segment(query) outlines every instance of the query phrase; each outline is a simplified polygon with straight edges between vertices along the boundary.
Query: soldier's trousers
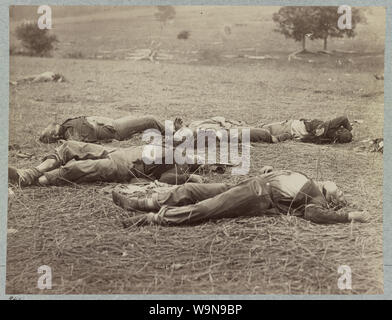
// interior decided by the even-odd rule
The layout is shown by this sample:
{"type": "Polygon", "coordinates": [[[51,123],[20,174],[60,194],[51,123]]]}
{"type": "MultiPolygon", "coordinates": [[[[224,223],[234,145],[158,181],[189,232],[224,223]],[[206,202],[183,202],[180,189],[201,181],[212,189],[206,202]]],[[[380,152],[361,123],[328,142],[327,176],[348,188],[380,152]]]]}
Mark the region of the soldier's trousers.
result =
{"type": "Polygon", "coordinates": [[[147,221],[157,224],[189,224],[198,223],[204,220],[242,216],[250,216],[262,213],[269,209],[273,208],[273,203],[270,196],[271,192],[270,187],[265,182],[263,178],[255,177],[247,180],[235,186],[222,183],[204,184],[190,183],[180,186],[166,193],[158,195],[158,203],[162,206],[158,213],[148,213],[146,216],[147,221]]]}
{"type": "Polygon", "coordinates": [[[69,181],[78,183],[81,182],[92,182],[96,181],[117,182],[125,181],[129,180],[128,173],[124,172],[119,165],[122,160],[121,154],[117,154],[123,150],[116,151],[116,149],[104,147],[100,145],[73,141],[66,141],[51,154],[43,159],[55,159],[56,163],[53,170],[44,173],[50,184],[54,185],[63,183],[69,181]]]}

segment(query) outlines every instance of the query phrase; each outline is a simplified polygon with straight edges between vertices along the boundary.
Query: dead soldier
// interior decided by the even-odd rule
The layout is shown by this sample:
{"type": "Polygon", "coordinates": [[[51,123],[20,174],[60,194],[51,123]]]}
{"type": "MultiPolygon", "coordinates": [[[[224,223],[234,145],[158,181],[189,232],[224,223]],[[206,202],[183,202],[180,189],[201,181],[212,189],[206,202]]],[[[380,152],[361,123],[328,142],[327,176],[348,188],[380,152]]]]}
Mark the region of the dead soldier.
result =
{"type": "Polygon", "coordinates": [[[367,212],[354,211],[348,212],[342,209],[347,203],[342,191],[332,181],[315,181],[301,173],[287,170],[273,171],[272,167],[266,166],[261,169],[261,175],[247,179],[236,185],[232,185],[224,183],[211,183],[207,184],[189,183],[174,188],[170,191],[162,193],[156,193],[149,197],[127,197],[114,190],[112,195],[114,203],[127,210],[143,211],[147,213],[134,216],[123,223],[127,226],[134,225],[154,224],[167,225],[175,225],[199,223],[207,220],[232,217],[285,214],[298,216],[316,223],[328,224],[353,221],[366,222],[370,219],[367,212]]]}
{"type": "MultiPolygon", "coordinates": [[[[9,183],[16,184],[21,186],[40,185],[38,186],[57,185],[72,182],[76,183],[104,181],[105,182],[129,182],[133,179],[139,179],[158,180],[170,184],[181,184],[188,181],[202,183],[203,181],[200,176],[194,173],[200,166],[197,164],[166,164],[164,157],[155,159],[147,159],[148,155],[143,152],[145,146],[135,146],[124,148],[117,148],[105,147],[100,145],[75,141],[66,141],[61,146],[57,147],[53,153],[48,155],[44,158],[42,163],[35,167],[24,169],[17,169],[10,166],[8,170],[9,183]]],[[[188,161],[188,163],[196,163],[196,161],[188,161]]]]}
{"type": "Polygon", "coordinates": [[[150,129],[155,129],[159,131],[163,134],[165,133],[165,125],[152,116],[148,116],[137,118],[130,116],[123,117],[115,120],[110,118],[97,116],[81,116],[68,119],[61,124],[56,123],[52,123],[45,128],[41,134],[39,140],[45,143],[53,143],[61,139],[66,140],[72,140],[86,142],[90,142],[107,141],[115,139],[120,141],[130,139],[135,133],[141,133],[145,130],[150,129]]]}

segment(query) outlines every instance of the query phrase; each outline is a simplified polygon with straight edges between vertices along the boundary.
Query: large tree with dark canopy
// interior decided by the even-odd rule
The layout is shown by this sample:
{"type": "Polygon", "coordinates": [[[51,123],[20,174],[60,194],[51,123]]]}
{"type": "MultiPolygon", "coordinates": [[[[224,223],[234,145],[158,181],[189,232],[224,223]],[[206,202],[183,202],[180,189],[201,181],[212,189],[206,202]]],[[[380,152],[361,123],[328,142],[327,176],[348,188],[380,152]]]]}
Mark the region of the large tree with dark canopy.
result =
{"type": "Polygon", "coordinates": [[[342,13],[338,13],[338,6],[287,6],[281,8],[278,12],[273,14],[273,20],[277,25],[279,27],[275,30],[281,33],[287,38],[291,38],[297,41],[301,41],[303,50],[306,50],[306,39],[308,35],[310,39],[324,39],[324,50],[327,50],[328,37],[332,37],[341,38],[345,36],[352,38],[356,35],[355,30],[358,23],[365,22],[365,18],[358,8],[351,8],[351,29],[340,29],[338,26],[338,21],[342,13]]]}

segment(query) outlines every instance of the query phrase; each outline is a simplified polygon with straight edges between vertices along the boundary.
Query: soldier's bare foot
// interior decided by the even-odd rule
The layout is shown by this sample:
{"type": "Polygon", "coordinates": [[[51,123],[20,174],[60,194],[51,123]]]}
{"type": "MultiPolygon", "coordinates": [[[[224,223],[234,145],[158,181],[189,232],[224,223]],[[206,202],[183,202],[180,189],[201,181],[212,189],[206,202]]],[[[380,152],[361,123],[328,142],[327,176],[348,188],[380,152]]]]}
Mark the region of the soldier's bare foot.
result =
{"type": "Polygon", "coordinates": [[[136,210],[140,210],[139,205],[138,198],[129,198],[121,194],[117,191],[113,190],[112,193],[112,198],[114,203],[118,206],[126,210],[131,210],[129,211],[136,210]]]}
{"type": "Polygon", "coordinates": [[[27,186],[35,184],[38,182],[38,178],[43,175],[42,174],[39,170],[35,168],[21,169],[16,169],[15,167],[9,166],[8,169],[8,179],[10,183],[19,185],[20,186],[27,186]]]}

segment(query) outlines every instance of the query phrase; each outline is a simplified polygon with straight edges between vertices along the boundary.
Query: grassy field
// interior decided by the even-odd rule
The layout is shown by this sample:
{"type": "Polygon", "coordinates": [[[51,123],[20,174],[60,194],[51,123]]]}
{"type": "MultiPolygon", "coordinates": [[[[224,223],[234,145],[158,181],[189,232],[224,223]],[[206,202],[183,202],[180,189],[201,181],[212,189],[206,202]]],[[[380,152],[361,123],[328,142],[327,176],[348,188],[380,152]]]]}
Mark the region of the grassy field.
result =
{"type": "MultiPolygon", "coordinates": [[[[383,292],[382,219],[383,158],[381,154],[356,151],[363,139],[383,137],[383,81],[376,81],[372,74],[383,71],[383,56],[379,51],[344,55],[322,56],[312,55],[301,61],[287,62],[287,54],[294,48],[289,46],[282,49],[261,46],[258,52],[276,54],[280,59],[256,61],[213,59],[187,63],[170,62],[157,64],[144,61],[81,59],[10,57],[10,79],[51,70],[62,73],[69,80],[64,83],[24,84],[10,87],[10,145],[18,145],[20,150],[9,150],[9,163],[18,167],[35,166],[44,155],[56,146],[38,143],[37,137],[48,122],[78,115],[98,115],[116,117],[132,114],[136,116],[151,114],[163,120],[181,116],[185,122],[219,115],[253,123],[260,120],[264,122],[301,117],[327,119],[341,114],[364,121],[354,126],[354,141],[347,145],[321,146],[291,142],[273,145],[254,144],[251,150],[251,168],[249,176],[256,175],[262,165],[272,165],[277,169],[299,170],[314,178],[334,180],[345,192],[352,208],[369,210],[373,220],[366,224],[317,225],[294,217],[261,217],[220,220],[189,227],[166,227],[152,226],[124,229],[118,221],[127,214],[112,203],[109,195],[102,190],[115,184],[102,183],[56,187],[14,189],[16,196],[8,211],[8,228],[17,230],[7,235],[7,294],[25,293],[74,294],[90,293],[111,294],[115,293],[176,294],[328,294],[379,294],[383,292]],[[37,288],[38,269],[42,265],[51,266],[53,274],[53,289],[43,292],[37,288]],[[353,271],[352,290],[342,292],[337,286],[339,265],[349,265],[353,271]],[[19,151],[32,156],[28,159],[18,156],[19,151]]],[[[205,177],[212,181],[241,180],[226,173],[205,177]]],[[[141,143],[140,136],[129,141],[112,143],[121,146],[141,143]]],[[[244,48],[258,45],[250,38],[240,44],[244,48]]],[[[217,52],[235,52],[236,48],[219,48],[217,52]]],[[[166,50],[182,50],[180,43],[166,50]]],[[[85,44],[91,52],[95,45],[89,42],[85,44]]],[[[358,48],[366,42],[357,41],[358,48]]]]}

